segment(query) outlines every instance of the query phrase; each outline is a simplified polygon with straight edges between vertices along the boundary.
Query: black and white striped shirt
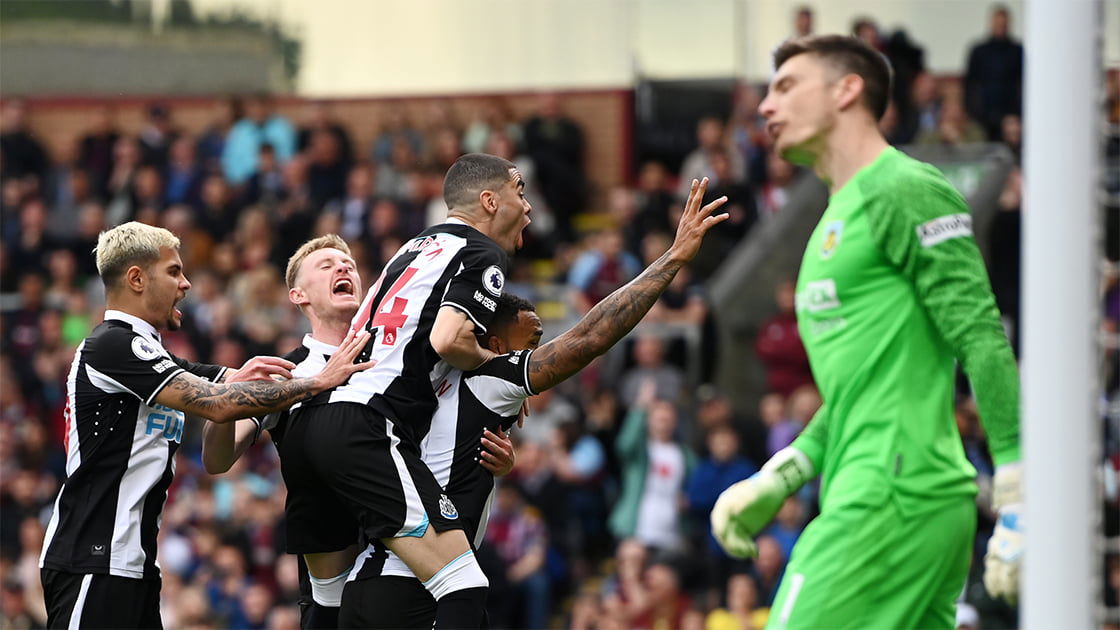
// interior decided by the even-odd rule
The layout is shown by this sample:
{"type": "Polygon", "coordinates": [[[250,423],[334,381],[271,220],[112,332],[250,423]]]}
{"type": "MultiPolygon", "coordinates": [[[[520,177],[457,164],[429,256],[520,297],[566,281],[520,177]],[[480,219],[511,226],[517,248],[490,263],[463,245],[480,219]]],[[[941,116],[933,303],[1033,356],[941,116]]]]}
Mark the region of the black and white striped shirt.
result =
{"type": "MultiPolygon", "coordinates": [[[[476,549],[484,537],[494,486],[493,475],[479,464],[483,431],[509,430],[516,421],[525,400],[534,393],[529,382],[528,365],[532,350],[522,350],[498,356],[476,370],[467,373],[455,369],[435,387],[439,403],[428,433],[421,443],[421,456],[450,500],[449,509],[455,509],[468,537],[476,549]]],[[[413,573],[400,559],[378,542],[373,542],[359,556],[348,580],[364,579],[382,575],[413,577],[413,573]]]]}
{"type": "MultiPolygon", "coordinates": [[[[315,339],[310,334],[306,334],[300,346],[283,356],[283,358],[297,365],[292,371],[293,378],[313,377],[322,371],[330,357],[338,347],[315,339]]],[[[258,440],[262,431],[267,430],[272,441],[278,448],[283,438],[291,413],[302,406],[303,402],[297,402],[290,407],[282,411],[269,414],[263,418],[252,418],[258,424],[254,443],[258,440]]]]}
{"type": "Polygon", "coordinates": [[[173,377],[184,370],[211,381],[220,380],[226,368],[193,363],[173,356],[163,346],[154,327],[142,319],[120,311],[107,310],[104,321],[78,347],[68,375],[65,414],[66,479],[58,495],[46,533],[40,567],[76,573],[103,574],[132,578],[152,578],[160,576],[155,549],[160,517],[174,473],[174,455],[181,441],[185,418],[184,413],[155,403],[154,399],[173,377]]]}
{"type": "Polygon", "coordinates": [[[358,359],[377,362],[372,368],[354,374],[345,384],[322,393],[306,403],[306,407],[324,403],[351,402],[369,405],[409,433],[407,437],[417,443],[423,438],[437,405],[433,389],[452,369],[433,349],[429,336],[437,314],[442,306],[453,306],[465,313],[474,323],[478,332],[484,332],[492,319],[503,288],[507,258],[504,251],[490,238],[462,222],[451,221],[430,228],[403,245],[368,292],[351,326],[370,330],[374,334],[358,359]]]}

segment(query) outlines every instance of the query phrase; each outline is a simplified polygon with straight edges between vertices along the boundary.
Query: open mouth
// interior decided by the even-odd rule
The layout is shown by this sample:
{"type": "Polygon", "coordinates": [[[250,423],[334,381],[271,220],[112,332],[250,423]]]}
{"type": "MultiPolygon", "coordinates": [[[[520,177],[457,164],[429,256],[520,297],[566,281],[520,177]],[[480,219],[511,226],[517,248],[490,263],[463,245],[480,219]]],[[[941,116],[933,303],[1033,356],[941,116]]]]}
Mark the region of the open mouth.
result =
{"type": "Polygon", "coordinates": [[[351,280],[346,278],[343,278],[336,281],[332,287],[332,293],[335,295],[341,295],[354,296],[354,286],[351,280]]]}
{"type": "Polygon", "coordinates": [[[769,123],[767,126],[767,130],[772,138],[777,138],[781,131],[784,126],[784,123],[769,123]]]}

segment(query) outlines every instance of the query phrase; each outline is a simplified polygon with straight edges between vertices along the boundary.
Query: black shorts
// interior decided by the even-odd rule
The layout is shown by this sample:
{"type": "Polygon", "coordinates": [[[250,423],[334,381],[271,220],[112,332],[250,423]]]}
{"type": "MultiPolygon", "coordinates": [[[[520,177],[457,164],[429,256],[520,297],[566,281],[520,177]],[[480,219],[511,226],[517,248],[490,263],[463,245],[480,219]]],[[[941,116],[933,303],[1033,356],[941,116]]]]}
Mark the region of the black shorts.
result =
{"type": "Polygon", "coordinates": [[[290,418],[280,451],[283,474],[288,492],[286,510],[288,552],[301,554],[337,551],[359,542],[359,530],[368,540],[423,535],[429,525],[440,531],[463,528],[458,514],[421,458],[418,446],[401,435],[410,435],[370,407],[354,403],[333,403],[297,409],[290,418]]]}
{"type": "Polygon", "coordinates": [[[66,629],[74,626],[83,629],[163,629],[160,613],[160,579],[141,579],[121,577],[104,574],[80,574],[41,568],[41,577],[48,616],[47,629],[66,629]]]}
{"type": "Polygon", "coordinates": [[[380,576],[371,578],[348,582],[344,588],[339,616],[339,629],[376,629],[433,628],[436,616],[436,601],[418,579],[398,576],[380,576]]]}

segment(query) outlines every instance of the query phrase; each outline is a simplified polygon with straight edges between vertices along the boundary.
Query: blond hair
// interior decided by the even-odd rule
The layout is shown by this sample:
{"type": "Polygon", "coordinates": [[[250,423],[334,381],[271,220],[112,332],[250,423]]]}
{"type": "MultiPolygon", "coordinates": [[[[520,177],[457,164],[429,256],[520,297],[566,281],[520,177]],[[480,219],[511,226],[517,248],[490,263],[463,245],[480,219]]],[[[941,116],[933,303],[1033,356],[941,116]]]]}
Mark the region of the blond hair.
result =
{"type": "Polygon", "coordinates": [[[286,282],[289,289],[294,288],[301,265],[308,255],[317,250],[329,248],[337,249],[348,255],[351,254],[349,246],[338,234],[327,234],[308,241],[301,245],[288,261],[285,276],[286,282]]]}
{"type": "Polygon", "coordinates": [[[161,248],[179,249],[181,240],[166,229],[132,221],[100,233],[95,251],[97,270],[107,288],[115,284],[128,268],[134,265],[146,266],[158,260],[161,255],[161,248]]]}

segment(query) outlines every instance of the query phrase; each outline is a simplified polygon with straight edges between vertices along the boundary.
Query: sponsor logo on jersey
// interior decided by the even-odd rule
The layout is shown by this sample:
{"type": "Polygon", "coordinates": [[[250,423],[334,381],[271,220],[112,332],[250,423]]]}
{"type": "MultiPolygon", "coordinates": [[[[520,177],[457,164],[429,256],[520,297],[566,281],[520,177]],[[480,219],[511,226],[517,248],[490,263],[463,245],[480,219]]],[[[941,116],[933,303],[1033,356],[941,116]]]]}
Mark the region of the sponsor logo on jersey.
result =
{"type": "Polygon", "coordinates": [[[171,368],[175,367],[175,363],[169,359],[165,359],[153,365],[152,364],[152,369],[158,373],[162,373],[171,368]]]}
{"type": "Polygon", "coordinates": [[[926,249],[948,240],[956,238],[972,236],[972,216],[966,212],[937,218],[915,227],[921,245],[926,249]]]}
{"type": "Polygon", "coordinates": [[[796,294],[795,300],[796,310],[814,313],[838,308],[842,305],[838,297],[835,282],[832,278],[808,282],[803,289],[796,294]]]}
{"type": "Polygon", "coordinates": [[[131,346],[132,351],[136,357],[144,361],[149,361],[161,356],[162,353],[148,340],[141,336],[137,336],[132,339],[131,346]]]}
{"type": "Polygon", "coordinates": [[[497,304],[494,300],[484,295],[479,291],[476,290],[472,298],[480,303],[483,307],[492,312],[496,311],[497,304]]]}
{"type": "Polygon", "coordinates": [[[105,544],[93,544],[90,548],[90,554],[93,556],[105,556],[105,544]]]}
{"type": "Polygon", "coordinates": [[[498,265],[492,265],[485,270],[483,277],[483,285],[488,292],[495,296],[500,296],[504,285],[504,274],[498,265]]]}
{"type": "Polygon", "coordinates": [[[456,508],[450,499],[445,494],[441,494],[439,502],[440,512],[443,517],[449,519],[453,520],[458,518],[458,513],[456,508]]]}
{"type": "Polygon", "coordinates": [[[151,435],[155,433],[161,433],[169,441],[180,443],[182,438],[185,416],[183,412],[161,405],[153,405],[146,419],[146,435],[151,435]]]}
{"type": "Polygon", "coordinates": [[[827,226],[820,252],[820,258],[827,259],[831,257],[840,243],[844,223],[841,221],[833,221],[827,226]]]}

